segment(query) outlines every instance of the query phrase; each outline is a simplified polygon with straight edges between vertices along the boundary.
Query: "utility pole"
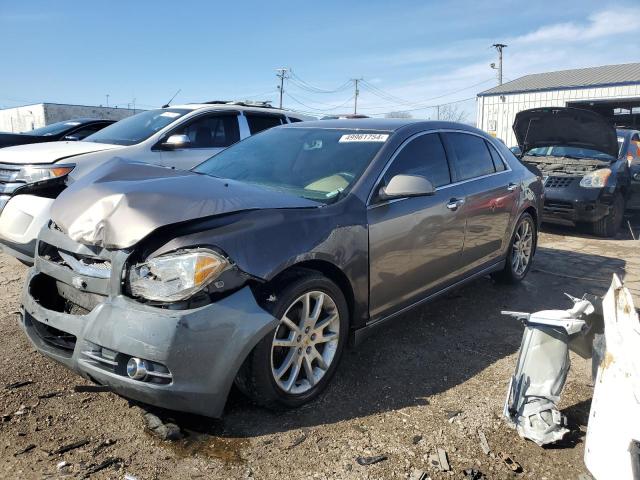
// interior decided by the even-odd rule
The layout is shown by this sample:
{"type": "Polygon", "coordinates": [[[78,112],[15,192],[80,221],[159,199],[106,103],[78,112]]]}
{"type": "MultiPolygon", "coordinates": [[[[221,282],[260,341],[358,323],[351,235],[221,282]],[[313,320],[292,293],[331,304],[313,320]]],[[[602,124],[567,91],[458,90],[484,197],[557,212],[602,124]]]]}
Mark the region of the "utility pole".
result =
{"type": "Polygon", "coordinates": [[[359,93],[359,90],[358,85],[359,81],[364,80],[361,78],[354,78],[356,79],[351,79],[354,83],[355,88],[354,97],[354,115],[357,114],[357,105],[359,93]]]}
{"type": "Polygon", "coordinates": [[[277,76],[280,80],[280,85],[278,86],[279,94],[279,108],[282,109],[283,105],[284,82],[285,79],[289,78],[288,74],[289,72],[289,68],[280,68],[276,69],[277,73],[276,77],[277,76]]]}
{"type": "Polygon", "coordinates": [[[502,86],[503,80],[503,49],[508,46],[505,44],[497,43],[492,45],[498,52],[498,66],[497,68],[493,62],[490,67],[498,70],[498,84],[502,86]]]}
{"type": "Polygon", "coordinates": [[[107,94],[106,95],[106,107],[109,107],[109,96],[111,95],[107,94]]]}
{"type": "Polygon", "coordinates": [[[438,105],[436,106],[437,112],[437,120],[440,120],[440,105],[438,105]]]}

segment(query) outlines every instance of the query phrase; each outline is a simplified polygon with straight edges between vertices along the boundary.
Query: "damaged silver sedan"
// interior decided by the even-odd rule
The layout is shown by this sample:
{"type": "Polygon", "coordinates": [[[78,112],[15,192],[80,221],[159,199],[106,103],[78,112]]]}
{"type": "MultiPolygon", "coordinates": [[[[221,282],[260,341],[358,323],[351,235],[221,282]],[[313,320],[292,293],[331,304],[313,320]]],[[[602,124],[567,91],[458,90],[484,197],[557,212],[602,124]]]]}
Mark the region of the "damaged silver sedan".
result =
{"type": "Polygon", "coordinates": [[[38,351],[126,397],[172,409],[219,417],[233,382],[255,402],[273,408],[296,407],[316,397],[330,382],[347,342],[358,343],[379,326],[411,308],[479,276],[491,274],[501,281],[518,282],[528,273],[535,251],[542,204],[542,181],[519,162],[504,145],[475,128],[451,123],[363,119],[297,124],[278,127],[242,141],[191,171],[180,171],[116,158],[74,182],[55,200],[49,225],[40,232],[34,267],[30,270],[23,294],[22,325],[38,351]]]}

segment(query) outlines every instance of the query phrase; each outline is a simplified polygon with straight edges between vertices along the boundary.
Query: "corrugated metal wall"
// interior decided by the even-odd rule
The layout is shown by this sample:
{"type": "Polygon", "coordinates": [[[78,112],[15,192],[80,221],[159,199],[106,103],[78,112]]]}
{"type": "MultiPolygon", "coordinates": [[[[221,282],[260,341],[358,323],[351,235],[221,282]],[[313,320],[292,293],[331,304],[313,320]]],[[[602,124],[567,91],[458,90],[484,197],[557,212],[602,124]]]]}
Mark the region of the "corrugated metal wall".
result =
{"type": "Polygon", "coordinates": [[[510,147],[517,144],[512,130],[512,126],[517,112],[531,108],[557,106],[562,107],[566,106],[567,102],[591,100],[595,101],[634,98],[640,97],[640,84],[634,85],[556,90],[540,92],[483,96],[477,97],[477,127],[501,139],[510,147]]]}
{"type": "MultiPolygon", "coordinates": [[[[0,110],[0,131],[11,132],[23,132],[42,127],[56,122],[70,120],[76,118],[95,118],[119,120],[135,114],[133,109],[75,105],[44,103],[5,109],[0,110]]],[[[143,111],[138,109],[135,113],[143,111]]]]}

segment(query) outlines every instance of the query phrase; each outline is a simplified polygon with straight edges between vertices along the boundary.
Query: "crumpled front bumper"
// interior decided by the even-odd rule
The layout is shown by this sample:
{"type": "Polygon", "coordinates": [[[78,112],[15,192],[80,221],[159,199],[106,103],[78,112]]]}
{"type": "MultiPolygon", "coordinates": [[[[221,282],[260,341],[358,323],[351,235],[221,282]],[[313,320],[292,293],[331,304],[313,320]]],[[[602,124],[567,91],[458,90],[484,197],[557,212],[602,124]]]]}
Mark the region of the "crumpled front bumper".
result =
{"type": "MultiPolygon", "coordinates": [[[[249,287],[245,287],[221,300],[205,306],[188,310],[173,310],[144,305],[119,293],[111,293],[88,313],[79,315],[44,307],[41,297],[45,294],[42,279],[48,277],[77,290],[81,295],[83,290],[98,290],[95,280],[73,272],[70,268],[36,256],[35,266],[30,270],[23,291],[22,326],[30,340],[39,351],[86,377],[104,385],[111,386],[115,392],[132,399],[166,408],[217,417],[221,415],[231,386],[242,363],[256,343],[276,325],[277,321],[257,304],[249,287]],[[161,383],[154,383],[151,376],[144,380],[134,380],[126,375],[126,363],[132,356],[165,368],[161,383]],[[65,337],[65,346],[55,339],[65,337]]],[[[63,234],[50,231],[44,236],[55,237],[63,234]]],[[[112,278],[119,277],[120,273],[112,272],[112,278]]]]}
{"type": "Polygon", "coordinates": [[[580,178],[575,178],[568,186],[557,188],[546,186],[544,206],[542,218],[544,222],[568,224],[587,223],[593,223],[598,221],[609,214],[614,199],[613,192],[609,192],[608,189],[591,189],[580,187],[579,182],[580,178]]]}

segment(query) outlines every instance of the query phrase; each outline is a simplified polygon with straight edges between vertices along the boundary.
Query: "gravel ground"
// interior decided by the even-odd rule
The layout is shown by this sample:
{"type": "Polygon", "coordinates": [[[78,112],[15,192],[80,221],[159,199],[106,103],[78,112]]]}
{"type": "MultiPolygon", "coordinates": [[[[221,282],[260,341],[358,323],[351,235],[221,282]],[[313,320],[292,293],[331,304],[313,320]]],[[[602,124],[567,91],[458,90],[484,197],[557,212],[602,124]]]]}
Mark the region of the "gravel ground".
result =
{"type": "Polygon", "coordinates": [[[586,291],[603,294],[614,270],[633,277],[626,260],[637,255],[635,243],[622,235],[615,241],[573,235],[570,230],[555,229],[541,235],[539,252],[529,277],[519,286],[496,285],[488,278],[480,279],[429,305],[410,312],[369,339],[360,349],[348,350],[328,391],[318,400],[295,411],[275,413],[250,405],[237,391],[231,394],[224,418],[220,421],[156,410],[162,419],[175,421],[185,436],[182,440],[164,441],[150,434],[145,427],[144,409],[112,393],[76,393],[73,386],[86,384],[84,380],[35,352],[15,322],[26,268],[6,255],[0,255],[0,416],[0,478],[123,478],[128,474],[138,479],[255,478],[305,479],[310,478],[409,478],[414,470],[424,470],[433,478],[464,478],[463,469],[476,468],[490,478],[511,478],[515,476],[497,457],[504,452],[523,467],[518,477],[535,479],[576,478],[585,471],[582,456],[591,395],[590,362],[572,355],[573,366],[560,404],[572,425],[572,434],[562,445],[544,449],[522,439],[500,418],[508,380],[513,371],[523,329],[518,322],[500,315],[502,309],[529,311],[570,306],[562,292],[579,296],[586,291]],[[446,451],[452,471],[442,472],[430,464],[430,458],[439,448],[446,451]],[[385,455],[387,459],[366,467],[358,464],[355,457],[385,455]],[[486,456],[479,445],[478,430],[485,434],[492,452],[486,456]],[[585,262],[595,265],[586,277],[574,268],[585,262]],[[55,453],[59,448],[78,442],[83,444],[64,453],[55,453]],[[32,383],[12,388],[7,385],[27,381],[32,383]]]}

